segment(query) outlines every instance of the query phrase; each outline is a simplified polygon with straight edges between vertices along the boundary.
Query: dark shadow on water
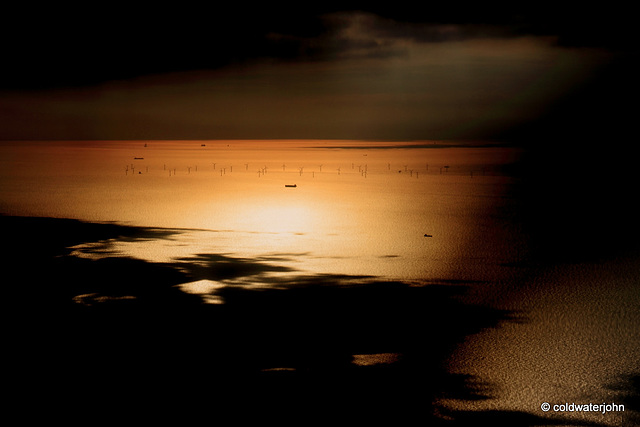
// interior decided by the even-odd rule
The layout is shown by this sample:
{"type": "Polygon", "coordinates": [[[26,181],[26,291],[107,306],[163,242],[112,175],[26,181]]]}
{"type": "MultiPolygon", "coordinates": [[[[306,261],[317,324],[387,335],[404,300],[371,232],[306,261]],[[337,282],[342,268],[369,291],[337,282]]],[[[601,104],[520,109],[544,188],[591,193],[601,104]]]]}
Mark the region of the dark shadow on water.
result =
{"type": "Polygon", "coordinates": [[[142,240],[168,238],[181,232],[180,230],[145,227],[138,227],[128,226],[112,223],[93,223],[70,219],[38,217],[27,217],[5,216],[0,214],[0,222],[3,231],[3,240],[11,244],[16,256],[27,253],[32,257],[38,258],[69,254],[71,247],[82,243],[103,241],[114,238],[125,240],[142,240]]]}
{"type": "Polygon", "coordinates": [[[523,158],[513,166],[513,171],[520,179],[515,195],[520,205],[519,219],[529,236],[530,255],[536,262],[588,262],[614,259],[630,251],[635,252],[640,248],[640,227],[637,219],[636,194],[640,179],[633,136],[637,133],[632,109],[619,99],[620,93],[632,98],[638,91],[638,86],[627,82],[635,82],[639,63],[636,58],[622,56],[614,60],[601,70],[582,90],[573,92],[539,118],[505,136],[508,141],[517,141],[526,149],[523,158]]]}
{"type": "Polygon", "coordinates": [[[634,372],[620,377],[618,381],[609,385],[609,389],[617,393],[617,397],[615,399],[615,403],[624,405],[625,409],[625,414],[627,414],[629,421],[635,425],[640,425],[640,373],[634,372]]]}
{"type": "Polygon", "coordinates": [[[0,217],[5,244],[14,249],[2,259],[6,279],[4,305],[11,319],[5,351],[15,363],[9,365],[21,373],[17,389],[26,394],[35,388],[56,401],[56,410],[103,410],[103,404],[123,408],[140,407],[142,398],[185,415],[198,410],[215,417],[228,410],[239,419],[339,420],[357,422],[383,421],[403,424],[419,419],[423,425],[464,425],[485,420],[493,425],[535,425],[536,415],[505,412],[447,414],[451,419],[440,418],[435,402],[440,398],[474,400],[491,398],[491,386],[474,378],[447,372],[447,359],[456,345],[468,336],[507,321],[518,321],[518,314],[461,302],[467,286],[457,282],[436,281],[417,283],[382,280],[374,277],[325,274],[304,275],[276,263],[287,255],[250,259],[217,254],[200,254],[171,263],[154,263],[126,257],[111,257],[95,260],[70,256],[69,246],[112,238],[166,238],[172,232],[59,219],[0,217]],[[225,304],[203,304],[200,296],[184,293],[177,285],[203,279],[234,283],[216,291],[225,304]]]}
{"type": "MultiPolygon", "coordinates": [[[[570,421],[565,418],[558,418],[556,414],[546,417],[533,413],[518,411],[488,411],[459,411],[451,414],[443,410],[443,415],[450,416],[456,420],[451,425],[460,426],[467,426],[488,425],[500,427],[521,426],[553,426],[560,425],[583,426],[611,426],[607,422],[607,414],[602,414],[603,423],[576,419],[570,421]]],[[[618,381],[605,387],[617,394],[604,404],[613,403],[624,406],[624,425],[635,426],[640,424],[640,375],[633,373],[619,377],[618,381]]]]}
{"type": "Polygon", "coordinates": [[[270,264],[264,261],[283,260],[283,257],[268,257],[264,259],[251,259],[234,257],[222,254],[198,254],[191,257],[182,258],[178,259],[179,263],[175,266],[185,269],[194,280],[212,280],[217,281],[235,279],[243,277],[261,275],[266,273],[281,272],[289,272],[293,270],[289,267],[270,264]]]}

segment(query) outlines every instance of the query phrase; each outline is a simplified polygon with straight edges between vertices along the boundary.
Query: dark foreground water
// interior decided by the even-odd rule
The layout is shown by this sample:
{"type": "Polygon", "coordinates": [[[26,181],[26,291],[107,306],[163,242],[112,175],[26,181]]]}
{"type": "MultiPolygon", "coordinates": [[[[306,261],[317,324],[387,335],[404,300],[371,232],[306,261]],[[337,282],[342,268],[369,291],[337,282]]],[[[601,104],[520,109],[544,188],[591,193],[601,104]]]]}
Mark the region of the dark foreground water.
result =
{"type": "Polygon", "coordinates": [[[474,146],[369,148],[347,145],[281,149],[240,163],[255,150],[244,147],[237,151],[168,143],[155,151],[125,143],[80,145],[59,143],[34,151],[34,145],[3,145],[2,202],[6,214],[0,218],[5,248],[7,340],[12,370],[20,374],[11,381],[12,402],[58,417],[71,414],[89,419],[132,417],[181,420],[204,413],[213,423],[230,414],[239,421],[275,420],[407,424],[417,420],[426,425],[633,425],[637,420],[640,305],[638,258],[627,238],[615,238],[629,221],[626,211],[613,223],[600,193],[566,184],[572,180],[545,177],[532,162],[520,162],[510,150],[474,146]],[[626,411],[595,412],[555,411],[555,404],[616,403],[626,411]],[[536,181],[513,172],[514,165],[535,169],[536,181]],[[150,160],[149,165],[131,164],[133,151],[150,160]],[[593,217],[600,219],[598,232],[583,233],[593,217]],[[180,171],[166,171],[168,161],[185,163],[180,171]],[[222,159],[228,170],[213,169],[213,159],[222,159]]]}

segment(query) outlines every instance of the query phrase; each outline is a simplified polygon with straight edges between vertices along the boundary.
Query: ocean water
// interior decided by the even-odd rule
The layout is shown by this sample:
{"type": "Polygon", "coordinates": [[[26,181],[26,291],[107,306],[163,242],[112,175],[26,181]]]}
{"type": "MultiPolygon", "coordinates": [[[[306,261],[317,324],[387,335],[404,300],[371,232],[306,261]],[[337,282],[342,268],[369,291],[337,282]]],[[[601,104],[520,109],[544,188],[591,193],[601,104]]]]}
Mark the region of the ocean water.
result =
{"type": "MultiPolygon", "coordinates": [[[[286,278],[358,278],[405,282],[418,289],[425,284],[465,284],[462,318],[471,331],[452,351],[445,363],[450,374],[469,379],[465,388],[478,394],[470,399],[440,397],[437,406],[443,418],[484,420],[493,425],[558,423],[569,425],[631,425],[639,418],[633,407],[638,395],[637,383],[640,354],[640,283],[637,257],[625,257],[612,261],[538,265],[529,263],[530,239],[522,221],[521,175],[516,173],[523,151],[511,146],[433,142],[397,143],[354,141],[115,141],[0,142],[0,211],[3,215],[58,218],[141,227],[154,232],[139,238],[115,235],[70,246],[70,258],[97,260],[111,257],[184,267],[187,271],[228,264],[230,269],[179,285],[179,289],[214,305],[226,304],[224,290],[233,287],[267,287],[287,283],[286,278]],[[627,403],[627,412],[544,412],[543,404],[627,403]],[[486,326],[473,309],[479,305],[511,314],[498,325],[486,326]]],[[[406,356],[390,347],[374,345],[381,349],[351,354],[351,365],[365,369],[406,364],[406,356]]],[[[557,199],[535,212],[551,212],[547,219],[556,217],[557,199]]],[[[78,295],[74,301],[89,305],[99,302],[101,297],[78,295]]],[[[455,329],[455,318],[438,327],[445,336],[455,329]]],[[[576,213],[570,210],[557,214],[569,218],[576,213]]],[[[371,325],[383,324],[382,320],[370,319],[371,325]]],[[[550,245],[558,241],[544,234],[550,245]]]]}
{"type": "Polygon", "coordinates": [[[397,279],[482,279],[518,256],[510,224],[509,193],[514,178],[503,173],[504,166],[517,160],[517,150],[503,147],[455,146],[440,143],[408,144],[338,141],[180,141],[84,142],[61,142],[5,143],[1,146],[0,211],[12,215],[57,217],[179,230],[171,239],[152,242],[111,242],[111,250],[154,262],[201,253],[222,253],[243,257],[287,254],[299,269],[315,273],[364,274],[397,279]]]}

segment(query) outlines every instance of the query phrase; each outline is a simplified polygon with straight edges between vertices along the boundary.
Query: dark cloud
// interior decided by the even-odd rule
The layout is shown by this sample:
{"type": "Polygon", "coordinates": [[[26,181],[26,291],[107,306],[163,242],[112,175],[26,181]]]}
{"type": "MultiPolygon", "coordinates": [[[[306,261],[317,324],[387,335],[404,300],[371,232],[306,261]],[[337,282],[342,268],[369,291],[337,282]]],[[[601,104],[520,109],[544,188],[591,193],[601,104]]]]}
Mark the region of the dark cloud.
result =
{"type": "MultiPolygon", "coordinates": [[[[47,5],[37,8],[16,4],[6,5],[0,39],[3,65],[0,69],[0,139],[277,138],[367,138],[378,139],[525,138],[546,133],[552,124],[577,108],[556,102],[578,87],[592,92],[618,71],[601,74],[602,65],[616,53],[634,52],[633,17],[623,9],[587,7],[573,9],[522,2],[504,7],[419,4],[413,6],[343,3],[338,6],[326,3],[284,8],[271,5],[209,4],[146,8],[137,3],[92,3],[82,8],[47,5]],[[548,117],[553,105],[560,105],[558,114],[548,117]]],[[[593,111],[608,110],[595,117],[619,117],[614,99],[606,105],[596,102],[593,111]]],[[[618,93],[632,93],[635,72],[628,72],[618,93]]],[[[630,55],[623,68],[638,67],[630,55]]]]}
{"type": "Polygon", "coordinates": [[[200,69],[213,69],[230,64],[261,58],[284,60],[323,60],[355,55],[384,57],[402,55],[400,51],[374,39],[404,38],[419,42],[438,42],[481,37],[507,37],[531,34],[557,36],[560,44],[575,46],[593,46],[609,48],[628,48],[635,45],[633,18],[624,9],[582,5],[578,8],[547,8],[540,3],[519,2],[512,6],[491,7],[483,2],[481,6],[387,5],[350,3],[297,6],[284,8],[271,5],[209,4],[169,6],[144,6],[139,3],[99,3],[78,7],[50,5],[34,7],[19,4],[6,6],[4,13],[5,23],[0,31],[3,63],[0,79],[0,87],[18,89],[93,84],[108,80],[130,78],[142,75],[200,69]],[[354,17],[358,17],[360,27],[369,36],[358,39],[343,35],[345,28],[352,26],[354,17]]]}
{"type": "Polygon", "coordinates": [[[258,6],[211,5],[203,2],[196,7],[180,6],[144,8],[138,5],[93,4],[87,8],[47,6],[32,10],[20,5],[9,6],[4,15],[7,24],[0,30],[4,60],[1,87],[25,88],[91,84],[107,80],[129,78],[141,75],[200,69],[210,69],[258,57],[289,57],[299,54],[284,43],[276,43],[270,34],[290,35],[296,37],[314,37],[325,31],[315,11],[290,12],[258,6]]]}
{"type": "Polygon", "coordinates": [[[370,12],[400,22],[433,25],[459,25],[469,31],[475,32],[516,36],[535,35],[557,37],[560,45],[569,46],[597,47],[615,50],[623,50],[636,49],[638,37],[636,32],[637,20],[628,3],[619,2],[570,4],[562,2],[521,1],[508,3],[477,2],[474,4],[424,5],[416,3],[414,7],[399,7],[395,5],[377,5],[364,8],[370,12]]]}

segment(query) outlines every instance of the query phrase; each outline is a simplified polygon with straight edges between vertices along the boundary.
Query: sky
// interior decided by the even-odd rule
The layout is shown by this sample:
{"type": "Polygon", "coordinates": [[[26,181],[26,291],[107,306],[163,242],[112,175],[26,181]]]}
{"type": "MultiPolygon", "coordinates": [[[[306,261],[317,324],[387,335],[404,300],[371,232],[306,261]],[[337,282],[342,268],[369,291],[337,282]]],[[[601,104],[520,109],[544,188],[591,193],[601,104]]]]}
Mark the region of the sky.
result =
{"type": "Polygon", "coordinates": [[[100,2],[82,8],[54,5],[41,7],[7,6],[2,34],[3,67],[0,71],[0,140],[169,139],[359,139],[368,140],[501,139],[532,138],[561,123],[568,129],[602,118],[602,130],[631,116],[611,113],[622,99],[635,97],[636,39],[633,18],[622,9],[592,5],[573,9],[523,2],[509,7],[421,5],[373,5],[344,2],[314,6],[238,5],[159,6],[155,4],[100,2]]]}

